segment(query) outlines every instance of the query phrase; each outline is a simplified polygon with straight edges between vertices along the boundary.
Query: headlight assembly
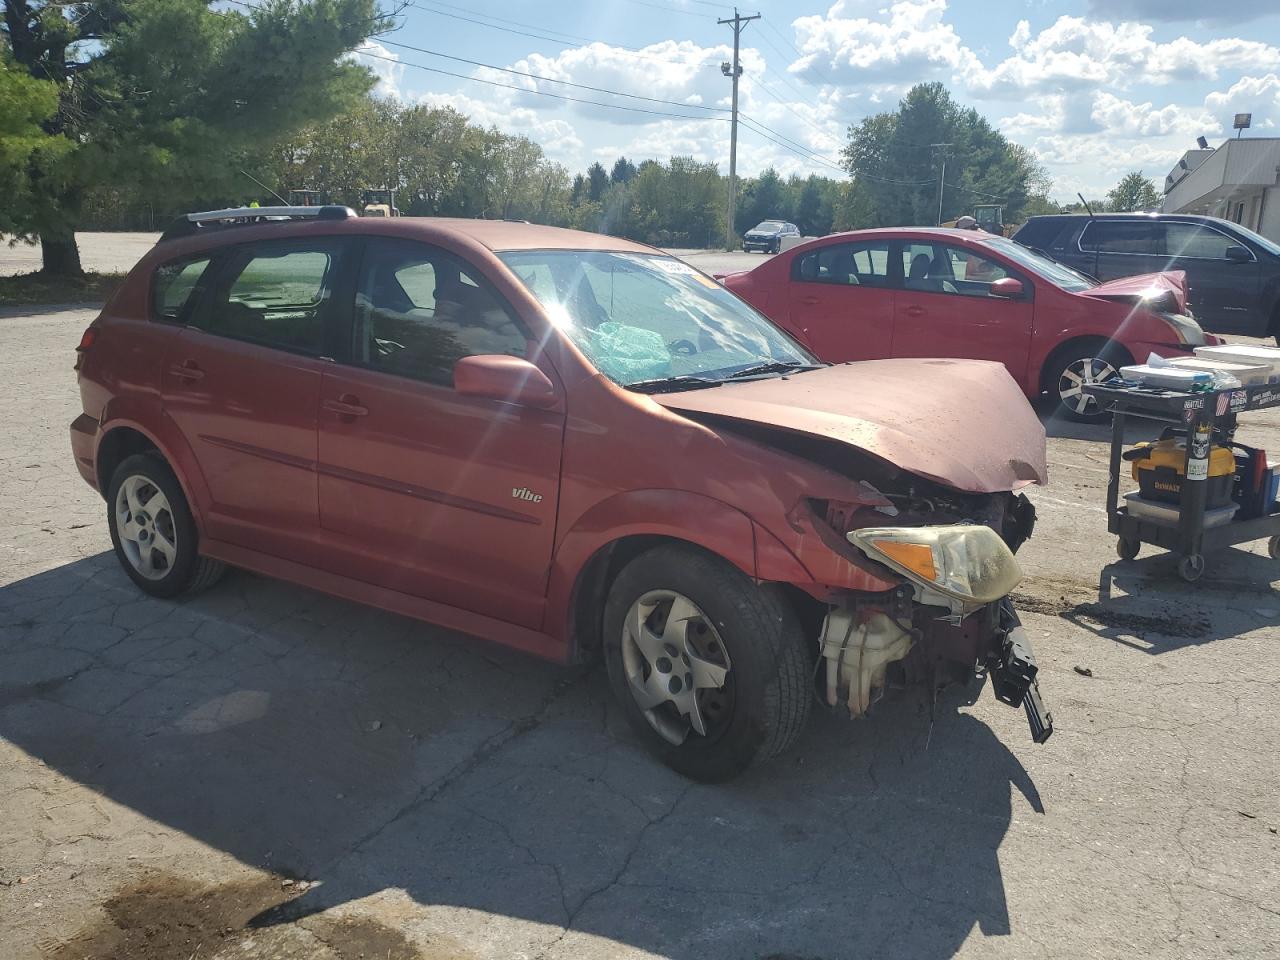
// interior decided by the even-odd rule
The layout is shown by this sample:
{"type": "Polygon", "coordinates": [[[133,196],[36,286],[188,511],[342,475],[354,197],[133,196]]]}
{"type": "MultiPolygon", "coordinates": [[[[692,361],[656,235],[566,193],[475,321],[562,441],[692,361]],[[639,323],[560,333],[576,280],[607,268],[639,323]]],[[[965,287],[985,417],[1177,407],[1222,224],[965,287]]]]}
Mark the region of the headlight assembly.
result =
{"type": "Polygon", "coordinates": [[[1013,554],[1001,538],[988,526],[959,524],[934,526],[861,528],[848,532],[847,539],[872,559],[882,563],[911,580],[925,591],[922,601],[929,602],[928,593],[941,594],[957,612],[970,610],[1003,598],[1022,580],[1023,574],[1013,554]]]}

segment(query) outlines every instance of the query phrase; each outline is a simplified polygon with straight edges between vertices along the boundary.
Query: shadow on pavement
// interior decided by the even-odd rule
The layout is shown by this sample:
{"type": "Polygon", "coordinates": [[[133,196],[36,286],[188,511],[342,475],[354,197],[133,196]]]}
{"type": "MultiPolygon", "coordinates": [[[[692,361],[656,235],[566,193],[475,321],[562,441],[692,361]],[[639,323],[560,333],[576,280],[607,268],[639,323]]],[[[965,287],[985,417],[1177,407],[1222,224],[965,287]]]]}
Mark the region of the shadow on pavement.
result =
{"type": "Polygon", "coordinates": [[[725,787],[694,786],[647,759],[611,706],[602,670],[566,671],[418,623],[238,572],[198,599],[179,604],[144,599],[105,553],[0,588],[0,734],[46,764],[115,801],[255,866],[319,881],[304,897],[258,921],[274,925],[392,887],[422,904],[455,906],[490,914],[484,937],[512,937],[510,954],[554,945],[575,956],[573,938],[588,934],[678,959],[770,956],[947,958],[978,928],[988,936],[1010,933],[998,853],[1016,803],[1044,809],[1021,763],[986,725],[962,710],[968,690],[940,704],[932,732],[924,706],[907,698],[882,703],[871,720],[856,722],[819,712],[797,751],[725,787]],[[532,921],[518,946],[502,916],[532,921]]]}
{"type": "Polygon", "coordinates": [[[1082,602],[1060,612],[1065,619],[1095,635],[1155,655],[1229,638],[1280,618],[1280,593],[1274,587],[1280,579],[1280,564],[1266,556],[1232,548],[1206,554],[1206,571],[1201,579],[1188,585],[1176,573],[1177,555],[1144,544],[1142,556],[1132,561],[1114,561],[1101,568],[1097,601],[1082,602]]]}

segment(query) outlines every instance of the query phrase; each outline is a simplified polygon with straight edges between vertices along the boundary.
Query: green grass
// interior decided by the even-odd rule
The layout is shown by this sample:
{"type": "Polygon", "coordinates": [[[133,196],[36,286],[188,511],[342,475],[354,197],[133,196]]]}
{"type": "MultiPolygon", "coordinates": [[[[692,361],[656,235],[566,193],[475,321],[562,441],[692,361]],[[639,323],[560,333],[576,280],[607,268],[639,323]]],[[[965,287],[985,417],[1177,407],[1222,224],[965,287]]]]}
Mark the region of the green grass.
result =
{"type": "Polygon", "coordinates": [[[109,298],[124,280],[124,273],[90,273],[77,278],[53,277],[38,273],[31,273],[13,276],[0,276],[0,307],[46,304],[103,302],[109,298]]]}

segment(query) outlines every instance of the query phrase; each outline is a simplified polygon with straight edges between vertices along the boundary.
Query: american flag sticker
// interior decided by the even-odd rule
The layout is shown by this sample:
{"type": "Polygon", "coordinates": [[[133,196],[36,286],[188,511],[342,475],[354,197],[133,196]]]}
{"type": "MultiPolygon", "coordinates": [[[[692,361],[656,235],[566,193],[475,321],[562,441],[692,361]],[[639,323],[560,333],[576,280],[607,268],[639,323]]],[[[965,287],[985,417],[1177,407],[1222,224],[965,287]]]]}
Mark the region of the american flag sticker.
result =
{"type": "Polygon", "coordinates": [[[1223,416],[1227,413],[1230,397],[1230,392],[1222,392],[1217,396],[1216,411],[1216,416],[1223,416]]]}

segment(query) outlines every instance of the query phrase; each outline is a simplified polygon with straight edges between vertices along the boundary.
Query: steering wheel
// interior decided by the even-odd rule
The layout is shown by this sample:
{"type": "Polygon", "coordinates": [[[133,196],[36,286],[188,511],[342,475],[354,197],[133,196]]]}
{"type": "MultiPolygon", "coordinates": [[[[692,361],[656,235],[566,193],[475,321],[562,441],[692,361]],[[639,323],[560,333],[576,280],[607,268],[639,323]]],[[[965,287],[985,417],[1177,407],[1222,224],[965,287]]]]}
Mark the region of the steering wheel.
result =
{"type": "Polygon", "coordinates": [[[672,341],[667,345],[669,350],[674,354],[684,356],[691,356],[698,353],[698,347],[691,341],[683,338],[672,341]]]}
{"type": "Polygon", "coordinates": [[[375,348],[381,357],[388,357],[399,351],[405,350],[405,346],[398,342],[392,340],[375,337],[373,339],[375,348]]]}

